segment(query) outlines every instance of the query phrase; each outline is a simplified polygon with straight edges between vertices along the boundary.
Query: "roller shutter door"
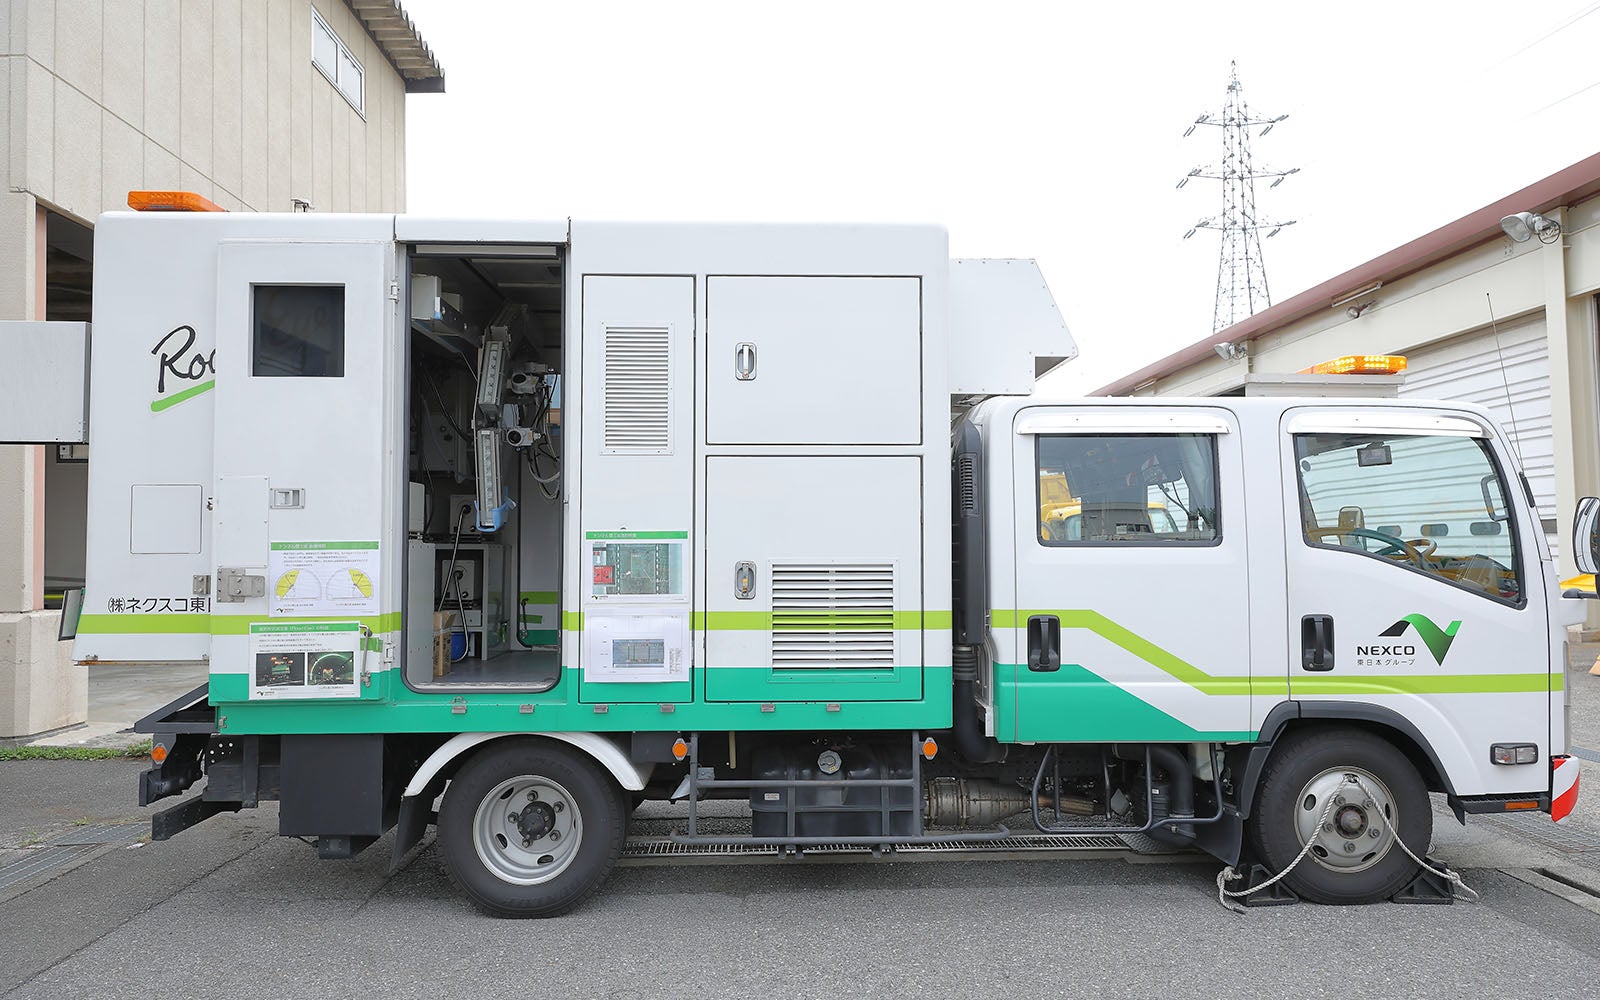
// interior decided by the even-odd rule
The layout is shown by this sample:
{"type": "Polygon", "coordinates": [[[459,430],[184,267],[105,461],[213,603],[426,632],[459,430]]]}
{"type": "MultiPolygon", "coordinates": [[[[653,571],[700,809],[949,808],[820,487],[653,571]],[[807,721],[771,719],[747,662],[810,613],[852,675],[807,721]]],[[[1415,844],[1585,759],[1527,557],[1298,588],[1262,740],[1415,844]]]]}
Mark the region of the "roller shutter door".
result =
{"type": "Polygon", "coordinates": [[[1488,330],[1407,351],[1408,370],[1400,395],[1405,398],[1471,402],[1486,407],[1511,437],[1520,454],[1522,466],[1532,488],[1553,553],[1559,543],[1556,522],[1556,493],[1548,343],[1542,314],[1499,327],[1498,341],[1488,330]]]}

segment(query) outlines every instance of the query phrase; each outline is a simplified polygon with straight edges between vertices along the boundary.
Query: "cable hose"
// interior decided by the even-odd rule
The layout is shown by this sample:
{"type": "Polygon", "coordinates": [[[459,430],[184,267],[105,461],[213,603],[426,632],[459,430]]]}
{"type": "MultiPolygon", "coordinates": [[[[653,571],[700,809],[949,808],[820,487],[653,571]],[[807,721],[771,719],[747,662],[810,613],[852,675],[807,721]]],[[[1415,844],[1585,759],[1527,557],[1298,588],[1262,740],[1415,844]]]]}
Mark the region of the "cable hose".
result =
{"type": "MultiPolygon", "coordinates": [[[[1288,865],[1278,873],[1260,884],[1244,890],[1227,890],[1226,885],[1243,877],[1233,866],[1226,866],[1218,875],[1216,881],[1219,905],[1236,913],[1243,914],[1247,911],[1244,906],[1229,900],[1248,897],[1269,887],[1289,875],[1310,852],[1315,836],[1302,844],[1302,849],[1288,865]]],[[[1450,881],[1452,888],[1452,898],[1470,902],[1477,901],[1480,897],[1476,891],[1465,885],[1459,874],[1447,866],[1437,868],[1413,852],[1405,842],[1396,825],[1390,823],[1394,838],[1406,855],[1423,868],[1450,881]]],[[[1327,823],[1338,800],[1337,795],[1331,794],[1325,807],[1314,828],[1319,829],[1327,823]]],[[[1347,774],[1343,785],[1352,784],[1371,800],[1380,801],[1355,775],[1347,774]]]]}

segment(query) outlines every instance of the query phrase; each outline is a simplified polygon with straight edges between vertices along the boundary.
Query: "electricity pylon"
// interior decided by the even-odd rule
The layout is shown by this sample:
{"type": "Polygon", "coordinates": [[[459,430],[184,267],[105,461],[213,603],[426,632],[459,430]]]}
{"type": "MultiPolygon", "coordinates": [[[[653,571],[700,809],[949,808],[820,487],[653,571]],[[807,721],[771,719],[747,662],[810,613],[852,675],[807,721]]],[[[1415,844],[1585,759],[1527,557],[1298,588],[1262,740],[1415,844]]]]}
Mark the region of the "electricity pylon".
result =
{"type": "Polygon", "coordinates": [[[1177,183],[1180,189],[1193,177],[1222,181],[1223,209],[1220,215],[1200,219],[1183,237],[1190,238],[1201,228],[1220,231],[1221,241],[1212,332],[1221,330],[1272,304],[1261,249],[1261,229],[1270,238],[1295,221],[1272,222],[1256,217],[1255,180],[1271,177],[1273,188],[1299,169],[1277,170],[1255,169],[1251,145],[1251,130],[1258,127],[1261,137],[1289,116],[1264,117],[1252,115],[1244,98],[1235,63],[1231,63],[1231,74],[1222,115],[1202,114],[1184,133],[1185,138],[1204,124],[1222,129],[1224,154],[1221,165],[1196,167],[1177,183]]]}

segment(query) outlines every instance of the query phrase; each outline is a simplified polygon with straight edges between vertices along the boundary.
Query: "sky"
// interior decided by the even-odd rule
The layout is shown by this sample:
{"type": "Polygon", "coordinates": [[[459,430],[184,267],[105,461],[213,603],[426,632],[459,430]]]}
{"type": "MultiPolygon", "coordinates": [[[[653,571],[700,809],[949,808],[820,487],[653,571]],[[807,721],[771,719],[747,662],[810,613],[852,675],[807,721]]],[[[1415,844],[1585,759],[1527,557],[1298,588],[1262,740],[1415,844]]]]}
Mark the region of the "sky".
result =
{"type": "Polygon", "coordinates": [[[1222,209],[1218,182],[1175,183],[1193,167],[1221,163],[1220,129],[1185,130],[1202,112],[1220,113],[1234,60],[1252,112],[1290,117],[1252,145],[1258,168],[1300,169],[1276,189],[1257,188],[1258,215],[1297,223],[1262,244],[1272,299],[1278,302],[1501,198],[1600,150],[1600,2],[1593,0],[1167,3],[905,2],[677,3],[402,0],[446,72],[446,93],[407,98],[407,211],[434,215],[651,220],[929,222],[948,226],[952,256],[1035,257],[1082,353],[1051,380],[1052,391],[1088,392],[1211,334],[1219,234],[1184,232],[1222,209]]]}

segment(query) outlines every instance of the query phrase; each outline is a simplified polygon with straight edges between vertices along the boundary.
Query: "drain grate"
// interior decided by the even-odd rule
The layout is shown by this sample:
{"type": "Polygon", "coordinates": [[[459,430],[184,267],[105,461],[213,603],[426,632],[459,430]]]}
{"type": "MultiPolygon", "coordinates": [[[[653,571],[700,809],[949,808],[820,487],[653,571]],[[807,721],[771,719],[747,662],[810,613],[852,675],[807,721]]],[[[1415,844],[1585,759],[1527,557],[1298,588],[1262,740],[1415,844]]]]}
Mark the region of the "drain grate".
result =
{"type": "Polygon", "coordinates": [[[147,822],[104,824],[76,827],[49,840],[41,847],[30,849],[26,855],[0,868],[0,892],[12,888],[32,879],[72,866],[108,845],[130,844],[138,840],[148,832],[149,827],[147,822]]]}
{"type": "Polygon", "coordinates": [[[50,846],[35,849],[26,857],[0,868],[0,891],[4,891],[35,877],[71,864],[100,849],[101,844],[74,844],[72,845],[50,846]]]}
{"type": "Polygon", "coordinates": [[[1471,817],[1471,822],[1483,822],[1490,827],[1531,841],[1562,854],[1600,852],[1600,836],[1568,824],[1554,824],[1543,812],[1534,815],[1500,814],[1484,814],[1471,817]]]}
{"type": "MultiPolygon", "coordinates": [[[[1070,834],[1018,836],[983,842],[943,841],[884,845],[876,850],[881,853],[890,851],[900,857],[933,856],[1008,856],[1081,852],[1131,852],[1129,847],[1120,837],[1109,835],[1070,834]]],[[[622,856],[624,860],[675,859],[778,859],[786,849],[777,846],[721,843],[703,844],[682,843],[666,838],[629,838],[622,856]]],[[[847,857],[868,858],[874,856],[875,847],[838,843],[804,847],[805,857],[847,857]]]]}
{"type": "Polygon", "coordinates": [[[75,828],[50,840],[47,846],[96,845],[131,843],[149,832],[149,822],[133,822],[135,823],[95,825],[75,828]]]}
{"type": "Polygon", "coordinates": [[[1600,763],[1600,752],[1581,747],[1573,746],[1568,748],[1571,755],[1587,761],[1600,763]]]}

